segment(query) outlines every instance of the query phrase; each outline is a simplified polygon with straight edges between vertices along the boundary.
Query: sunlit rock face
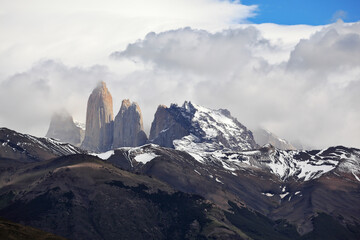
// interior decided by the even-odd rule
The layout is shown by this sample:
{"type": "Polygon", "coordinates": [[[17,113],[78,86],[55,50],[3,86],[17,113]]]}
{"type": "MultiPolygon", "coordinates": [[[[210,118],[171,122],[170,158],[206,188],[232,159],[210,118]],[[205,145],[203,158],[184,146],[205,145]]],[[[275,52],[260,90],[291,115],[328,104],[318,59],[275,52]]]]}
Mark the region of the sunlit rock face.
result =
{"type": "Polygon", "coordinates": [[[127,99],[122,101],[121,107],[114,121],[114,131],[113,144],[113,148],[126,147],[134,147],[144,145],[147,141],[147,137],[144,131],[142,114],[139,106],[136,102],[132,103],[127,99]]]}
{"type": "Polygon", "coordinates": [[[98,152],[102,152],[111,149],[112,145],[113,137],[113,106],[112,97],[106,86],[105,82],[101,82],[93,91],[88,99],[86,119],[86,123],[85,138],[82,144],[82,148],[93,151],[98,152]]]}

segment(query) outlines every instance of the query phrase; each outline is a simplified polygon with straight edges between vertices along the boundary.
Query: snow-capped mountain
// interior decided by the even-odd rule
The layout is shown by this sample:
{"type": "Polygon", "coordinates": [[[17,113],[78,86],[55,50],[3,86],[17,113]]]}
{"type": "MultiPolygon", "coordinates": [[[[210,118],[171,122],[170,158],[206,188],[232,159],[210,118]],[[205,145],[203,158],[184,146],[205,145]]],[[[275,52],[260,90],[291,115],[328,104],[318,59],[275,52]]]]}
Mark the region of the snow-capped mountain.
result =
{"type": "Polygon", "coordinates": [[[311,219],[316,216],[319,211],[325,212],[335,217],[340,215],[345,218],[347,223],[354,224],[354,215],[357,221],[360,221],[359,195],[360,181],[360,150],[338,146],[319,151],[287,151],[279,150],[269,145],[259,149],[234,152],[219,151],[209,152],[202,156],[202,161],[197,160],[185,151],[161,147],[153,144],[149,144],[135,148],[122,148],[111,151],[101,157],[119,168],[153,177],[167,183],[181,191],[198,194],[222,207],[227,208],[227,201],[230,200],[260,212],[274,219],[285,219],[298,226],[298,231],[303,234],[312,231],[313,227],[311,219]]]}
{"type": "MultiPolygon", "coordinates": [[[[327,214],[326,223],[350,227],[345,229],[346,234],[352,234],[352,230],[360,221],[359,194],[360,178],[360,150],[346,147],[333,147],[320,151],[283,151],[269,145],[261,148],[246,150],[233,150],[224,147],[219,149],[209,147],[198,142],[188,145],[190,150],[181,151],[152,144],[136,147],[124,147],[96,155],[104,160],[83,154],[73,154],[83,152],[71,145],[60,143],[52,139],[37,138],[7,129],[0,129],[0,184],[7,184],[0,194],[0,199],[14,199],[9,203],[9,208],[0,210],[0,215],[9,216],[17,216],[19,222],[24,219],[17,207],[15,199],[21,199],[25,209],[31,208],[32,199],[39,197],[40,201],[51,202],[50,212],[44,211],[45,216],[54,216],[53,211],[70,215],[72,219],[85,219],[66,209],[81,202],[81,209],[87,204],[93,209],[107,217],[119,203],[132,202],[135,196],[149,196],[158,190],[149,190],[154,184],[202,197],[218,207],[217,213],[225,211],[228,217],[222,216],[218,218],[236,224],[238,220],[231,217],[228,212],[229,206],[235,203],[242,209],[248,209],[256,215],[262,214],[267,223],[272,221],[270,228],[277,233],[275,221],[286,219],[283,226],[292,226],[292,237],[273,239],[299,239],[298,234],[310,234],[320,228],[311,220],[317,218],[319,212],[327,214]],[[113,197],[113,186],[104,192],[103,188],[113,183],[113,178],[118,179],[119,175],[123,180],[116,185],[125,191],[113,197]],[[124,193],[129,193],[129,189],[134,189],[134,195],[124,197],[124,193]],[[30,178],[32,182],[30,190],[28,180],[23,180],[24,176],[30,178]],[[26,191],[19,189],[19,180],[26,191]],[[103,182],[101,186],[93,183],[99,180],[103,182]],[[124,180],[130,176],[131,180],[124,180]]],[[[263,223],[256,216],[253,223],[261,227],[263,223]]],[[[210,122],[208,113],[201,120],[206,123],[210,122]]],[[[220,121],[219,128],[225,128],[229,126],[220,121]]],[[[143,219],[147,215],[140,211],[139,219],[143,219]]],[[[91,222],[84,221],[85,226],[93,226],[91,222]]],[[[46,223],[48,218],[44,217],[40,224],[46,223]]],[[[215,146],[221,146],[214,137],[215,146]]],[[[56,234],[57,228],[48,228],[56,234]]],[[[359,233],[355,233],[353,239],[358,239],[359,233]]],[[[107,224],[99,224],[94,226],[107,226],[107,224]]],[[[202,127],[206,130],[207,125],[203,123],[202,127]]],[[[69,220],[64,217],[64,225],[69,220]]],[[[225,132],[232,132],[227,129],[221,129],[225,132]]],[[[204,133],[203,139],[210,135],[204,133]]],[[[211,145],[211,137],[209,142],[203,141],[211,145]]],[[[90,212],[86,210],[85,215],[90,212]]]]}
{"type": "Polygon", "coordinates": [[[7,159],[14,159],[18,161],[33,162],[50,159],[56,157],[60,156],[76,154],[85,153],[84,151],[70,144],[60,142],[54,139],[50,138],[39,138],[26,134],[22,134],[6,128],[0,128],[0,158],[7,159]]]}
{"type": "MultiPolygon", "coordinates": [[[[214,167],[219,168],[237,176],[239,172],[256,170],[270,173],[274,175],[281,181],[293,180],[300,181],[308,181],[316,179],[329,172],[333,172],[336,174],[349,173],[353,179],[360,182],[360,149],[348,148],[342,146],[332,147],[322,150],[301,151],[299,150],[279,150],[269,144],[259,149],[233,152],[219,150],[211,152],[189,152],[185,150],[181,150],[189,154],[200,164],[208,168],[214,167]]],[[[125,158],[128,162],[130,168],[140,163],[145,164],[158,157],[162,156],[162,154],[157,153],[159,146],[150,144],[142,147],[132,148],[120,148],[125,158]]],[[[105,153],[95,155],[105,160],[114,155],[116,150],[112,150],[105,153]]]]}
{"type": "Polygon", "coordinates": [[[356,149],[339,146],[321,150],[304,151],[292,150],[280,150],[270,145],[267,145],[257,150],[243,151],[233,153],[217,151],[202,157],[210,162],[218,162],[226,169],[230,171],[242,170],[250,168],[255,168],[267,170],[279,177],[282,180],[286,180],[290,178],[294,178],[297,180],[307,181],[318,178],[327,173],[333,170],[352,173],[355,178],[360,182],[360,150],[356,149]]]}
{"type": "Polygon", "coordinates": [[[338,169],[349,169],[346,171],[351,171],[357,180],[360,175],[360,166],[353,166],[360,163],[360,155],[359,150],[342,147],[333,147],[328,149],[308,151],[292,150],[281,150],[272,146],[271,144],[266,145],[261,148],[255,143],[252,132],[230,115],[229,111],[221,109],[219,110],[212,110],[186,101],[181,107],[173,103],[169,109],[163,106],[159,107],[152,126],[153,138],[152,142],[166,147],[167,142],[171,141],[174,148],[188,153],[196,159],[199,163],[210,165],[216,164],[221,166],[226,170],[234,173],[240,170],[247,170],[256,168],[273,174],[283,181],[292,178],[299,180],[306,181],[318,178],[324,174],[333,170],[338,167],[338,169]],[[353,168],[346,168],[349,164],[352,164],[353,168]]]}
{"type": "Polygon", "coordinates": [[[173,103],[169,108],[163,106],[159,106],[153,122],[150,137],[151,142],[163,146],[172,145],[175,149],[185,151],[193,155],[199,160],[202,153],[218,151],[236,151],[253,149],[258,147],[254,140],[252,133],[236,119],[232,117],[229,111],[224,109],[212,110],[186,101],[181,107],[173,103]]]}

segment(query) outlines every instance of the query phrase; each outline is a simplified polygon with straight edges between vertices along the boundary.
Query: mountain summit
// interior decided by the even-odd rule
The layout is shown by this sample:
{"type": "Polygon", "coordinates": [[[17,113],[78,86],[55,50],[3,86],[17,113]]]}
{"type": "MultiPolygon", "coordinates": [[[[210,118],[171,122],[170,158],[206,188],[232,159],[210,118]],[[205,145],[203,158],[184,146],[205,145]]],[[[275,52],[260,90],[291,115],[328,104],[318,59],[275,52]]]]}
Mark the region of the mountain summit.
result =
{"type": "Polygon", "coordinates": [[[131,103],[128,99],[122,101],[121,107],[119,112],[115,118],[114,125],[114,129],[113,148],[124,147],[134,147],[144,145],[147,141],[147,137],[144,131],[143,124],[142,114],[139,106],[136,102],[131,103]]]}
{"type": "Polygon", "coordinates": [[[57,139],[63,142],[71,143],[72,144],[76,145],[80,145],[82,140],[82,129],[76,126],[71,115],[65,110],[61,110],[56,112],[52,115],[50,124],[46,137],[57,139]]]}
{"type": "Polygon", "coordinates": [[[239,122],[236,118],[232,117],[229,111],[225,109],[213,110],[185,101],[181,107],[173,103],[169,108],[162,105],[158,107],[155,117],[151,127],[150,138],[150,142],[167,147],[172,147],[179,150],[183,150],[196,155],[200,153],[213,152],[218,150],[231,151],[250,150],[258,147],[253,137],[252,132],[239,122]]]}
{"type": "Polygon", "coordinates": [[[113,134],[113,106],[112,97],[109,91],[106,86],[105,82],[100,82],[96,88],[92,92],[88,100],[87,106],[86,123],[85,138],[83,142],[81,147],[88,150],[103,151],[109,150],[112,146],[113,134]]]}

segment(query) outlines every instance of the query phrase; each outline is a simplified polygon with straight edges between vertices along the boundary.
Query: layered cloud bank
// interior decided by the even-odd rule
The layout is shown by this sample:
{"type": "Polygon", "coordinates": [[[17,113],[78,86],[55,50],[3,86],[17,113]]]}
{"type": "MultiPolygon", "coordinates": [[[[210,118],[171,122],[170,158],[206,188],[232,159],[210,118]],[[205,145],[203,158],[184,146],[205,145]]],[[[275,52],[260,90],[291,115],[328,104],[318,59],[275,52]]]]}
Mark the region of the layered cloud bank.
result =
{"type": "Polygon", "coordinates": [[[154,78],[167,78],[165,83],[170,91],[175,93],[176,99],[185,96],[201,104],[216,107],[227,106],[242,121],[249,126],[262,125],[281,135],[293,140],[297,138],[308,144],[319,146],[342,144],[353,146],[360,146],[360,137],[353,132],[360,132],[359,94],[360,88],[360,23],[346,24],[340,21],[322,29],[307,39],[302,39],[291,52],[289,58],[279,63],[273,63],[276,58],[281,58],[282,46],[274,44],[262,36],[259,30],[254,27],[227,30],[213,34],[206,31],[195,30],[188,28],[169,31],[156,34],[151,32],[142,40],[129,45],[124,51],[114,52],[111,56],[118,59],[130,59],[152,65],[154,78]]]}
{"type": "MultiPolygon", "coordinates": [[[[4,39],[0,51],[0,63],[2,67],[0,74],[0,124],[21,131],[38,135],[45,135],[53,110],[64,107],[78,120],[84,121],[87,97],[98,81],[105,80],[114,99],[114,112],[118,112],[122,98],[128,98],[137,101],[143,110],[145,130],[149,127],[158,104],[182,103],[186,99],[211,108],[228,108],[241,122],[250,127],[262,126],[289,140],[299,140],[305,144],[317,147],[341,144],[360,148],[360,94],[360,23],[347,24],[340,21],[327,26],[283,26],[271,24],[239,24],[254,14],[257,6],[244,6],[236,2],[203,0],[190,4],[184,1],[175,6],[159,0],[151,6],[147,1],[129,4],[122,10],[116,10],[89,3],[87,11],[83,12],[77,2],[72,11],[63,10],[72,3],[68,2],[56,9],[43,1],[45,12],[30,5],[31,13],[37,12],[41,18],[33,18],[24,10],[19,31],[10,32],[4,39]],[[48,15],[59,16],[41,24],[42,28],[32,29],[33,34],[25,27],[35,23],[36,27],[48,15]],[[54,32],[56,26],[66,26],[54,32]],[[20,32],[29,37],[22,39],[20,32]],[[117,31],[128,33],[119,35],[117,31]],[[73,27],[82,25],[83,29],[73,27]],[[55,34],[46,34],[47,30],[55,34]]],[[[6,12],[0,15],[0,29],[5,29],[5,25],[14,24],[16,19],[5,17],[13,11],[18,11],[16,4],[9,4],[6,12]]]]}
{"type": "Polygon", "coordinates": [[[2,0],[0,15],[0,31],[1,35],[0,56],[0,75],[8,76],[17,71],[22,71],[41,59],[59,59],[73,65],[88,65],[102,63],[108,64],[107,57],[110,52],[119,47],[125,48],[128,43],[142,37],[150,31],[162,31],[189,26],[210,31],[216,31],[245,22],[247,18],[253,16],[257,6],[248,6],[240,4],[239,1],[197,0],[179,0],[175,1],[159,0],[148,1],[144,0],[129,1],[107,0],[103,1],[93,0],[80,0],[74,1],[68,0],[58,1],[36,0],[31,1],[17,0],[2,0]]]}

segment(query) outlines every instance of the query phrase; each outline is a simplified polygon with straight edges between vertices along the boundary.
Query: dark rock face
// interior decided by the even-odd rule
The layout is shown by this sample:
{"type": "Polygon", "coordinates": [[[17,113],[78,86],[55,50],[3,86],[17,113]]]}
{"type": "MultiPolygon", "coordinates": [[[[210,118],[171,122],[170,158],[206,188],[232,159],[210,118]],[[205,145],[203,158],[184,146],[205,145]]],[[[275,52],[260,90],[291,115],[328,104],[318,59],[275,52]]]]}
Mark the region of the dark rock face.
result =
{"type": "Polygon", "coordinates": [[[50,138],[36,138],[29,135],[17,133],[8,129],[0,128],[0,201],[0,216],[10,220],[34,227],[72,239],[267,239],[272,240],[289,239],[360,239],[360,183],[360,149],[348,148],[342,146],[332,147],[323,150],[301,151],[279,150],[270,145],[257,150],[238,152],[216,152],[217,155],[203,155],[201,162],[186,152],[150,144],[135,148],[117,148],[105,162],[94,156],[85,155],[69,144],[60,143],[50,138]],[[284,169],[285,178],[275,169],[284,169]]]}
{"type": "Polygon", "coordinates": [[[19,224],[9,221],[2,219],[0,219],[0,239],[6,239],[27,240],[31,239],[44,240],[50,240],[48,239],[57,240],[66,240],[65,238],[48,233],[35,228],[19,224]]]}
{"type": "Polygon", "coordinates": [[[0,128],[0,172],[3,170],[1,166],[5,166],[5,171],[9,164],[18,163],[24,163],[44,161],[61,156],[68,155],[83,153],[84,151],[70,144],[56,141],[52,139],[48,138],[38,138],[30,135],[18,133],[18,132],[5,128],[0,128]]]}
{"type": "Polygon", "coordinates": [[[113,140],[113,108],[112,97],[106,86],[105,82],[101,82],[93,91],[88,99],[86,119],[86,123],[85,138],[83,142],[81,147],[87,150],[98,152],[103,152],[111,149],[113,140]]]}
{"type": "MultiPolygon", "coordinates": [[[[190,155],[185,152],[153,145],[145,145],[135,151],[127,149],[115,150],[114,154],[107,161],[117,166],[128,170],[146,175],[167,183],[178,190],[200,195],[225,209],[229,209],[228,200],[238,203],[243,208],[234,210],[234,215],[238,210],[239,216],[233,216],[227,214],[227,218],[235,225],[242,223],[254,217],[243,212],[248,207],[278,222],[285,219],[295,227],[292,231],[297,232],[301,235],[318,233],[319,235],[326,234],[326,231],[319,233],[319,228],[329,223],[336,225],[337,229],[351,235],[348,239],[359,239],[360,231],[355,232],[352,228],[358,228],[360,221],[360,181],[357,176],[359,167],[360,150],[342,147],[332,147],[323,151],[307,151],[294,155],[294,161],[308,162],[311,158],[315,166],[320,163],[320,159],[316,159],[319,154],[323,157],[322,161],[329,159],[340,161],[335,169],[317,178],[304,181],[293,178],[281,179],[266,167],[260,165],[272,161],[271,151],[282,152],[290,152],[277,150],[273,146],[260,149],[260,155],[252,155],[254,151],[244,151],[244,155],[234,158],[234,152],[222,155],[222,160],[235,163],[242,167],[237,170],[228,171],[235,168],[231,164],[229,168],[224,168],[222,163],[212,157],[205,159],[203,163],[198,162],[190,155]],[[328,215],[320,227],[316,224],[316,218],[320,212],[328,215]],[[137,160],[145,155],[154,157],[145,163],[137,160]],[[259,163],[256,167],[246,166],[245,162],[259,163]],[[340,230],[344,227],[349,229],[340,230]],[[343,158],[347,155],[348,159],[343,158]]],[[[258,225],[251,234],[260,232],[265,229],[261,219],[256,217],[258,225]]],[[[289,237],[293,239],[342,239],[338,237],[331,238],[325,237],[311,238],[289,237]]],[[[253,239],[284,239],[261,236],[253,239]]],[[[276,162],[285,157],[276,155],[276,162]]]]}
{"type": "Polygon", "coordinates": [[[162,105],[158,107],[154,120],[152,124],[149,138],[151,143],[166,147],[172,147],[180,150],[193,151],[196,147],[196,151],[208,151],[221,150],[225,148],[235,151],[253,149],[258,147],[251,132],[235,118],[231,116],[230,112],[224,109],[214,110],[203,107],[186,101],[181,107],[173,103],[169,108],[162,105]],[[181,139],[186,136],[187,139],[181,139]],[[175,144],[174,140],[178,140],[175,144]]]}
{"type": "Polygon", "coordinates": [[[147,137],[144,131],[143,126],[143,121],[141,112],[140,108],[137,103],[132,103],[127,99],[122,101],[122,104],[119,112],[115,118],[114,127],[113,148],[126,147],[134,147],[144,145],[147,141],[147,137]]]}
{"type": "Polygon", "coordinates": [[[16,222],[21,222],[26,225],[38,228],[73,240],[91,239],[98,240],[127,239],[242,239],[238,234],[236,230],[231,230],[232,226],[224,221],[224,214],[214,205],[199,196],[176,191],[168,185],[156,179],[123,171],[93,156],[81,155],[72,155],[34,164],[12,173],[11,177],[16,180],[16,184],[8,184],[6,188],[0,188],[0,216],[16,222]],[[205,231],[210,227],[212,231],[205,231]],[[30,184],[32,189],[27,189],[30,184]]]}
{"type": "Polygon", "coordinates": [[[172,108],[168,108],[163,105],[159,105],[155,114],[155,116],[151,126],[149,140],[153,143],[157,144],[161,146],[174,148],[173,141],[179,139],[189,134],[189,132],[186,127],[187,123],[186,119],[183,119],[182,114],[176,113],[176,109],[172,106],[172,108]]]}
{"type": "Polygon", "coordinates": [[[65,110],[63,110],[53,114],[51,120],[49,128],[46,137],[57,139],[62,142],[71,143],[69,144],[78,145],[81,143],[81,131],[83,130],[76,126],[71,115],[65,110]]]}

